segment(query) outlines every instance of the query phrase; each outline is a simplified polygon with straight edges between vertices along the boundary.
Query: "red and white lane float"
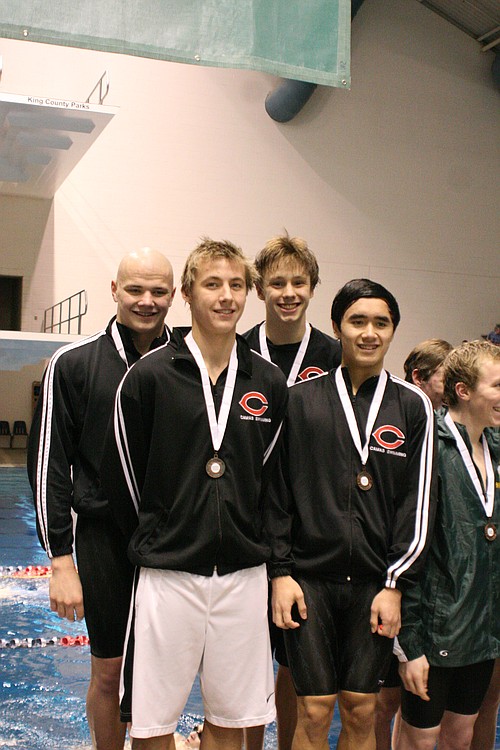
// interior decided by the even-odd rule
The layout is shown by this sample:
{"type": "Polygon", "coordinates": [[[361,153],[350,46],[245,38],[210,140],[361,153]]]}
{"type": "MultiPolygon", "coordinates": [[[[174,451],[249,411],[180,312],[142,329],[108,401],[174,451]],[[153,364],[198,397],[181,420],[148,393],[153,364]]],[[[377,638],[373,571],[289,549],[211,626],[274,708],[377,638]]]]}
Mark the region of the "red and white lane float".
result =
{"type": "Polygon", "coordinates": [[[0,638],[0,649],[5,648],[11,649],[20,648],[42,648],[50,646],[61,646],[65,647],[80,646],[89,646],[89,639],[87,635],[80,635],[72,636],[66,635],[61,637],[41,638],[25,638],[21,639],[17,638],[6,639],[0,638]]]}
{"type": "Polygon", "coordinates": [[[44,578],[51,576],[51,566],[31,565],[25,567],[21,566],[0,566],[0,577],[17,578],[21,579],[44,578]]]}

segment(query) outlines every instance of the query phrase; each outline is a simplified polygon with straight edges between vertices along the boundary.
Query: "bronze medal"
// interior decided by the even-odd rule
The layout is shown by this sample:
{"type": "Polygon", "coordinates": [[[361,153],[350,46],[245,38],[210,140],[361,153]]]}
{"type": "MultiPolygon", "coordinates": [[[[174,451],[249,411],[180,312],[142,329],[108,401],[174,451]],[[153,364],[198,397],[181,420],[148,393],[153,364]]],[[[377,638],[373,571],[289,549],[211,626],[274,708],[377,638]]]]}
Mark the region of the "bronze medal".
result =
{"type": "Polygon", "coordinates": [[[497,526],[492,522],[488,522],[484,527],[484,535],[487,541],[491,542],[495,540],[497,536],[497,526]]]}
{"type": "Polygon", "coordinates": [[[361,490],[366,491],[370,490],[373,486],[373,477],[365,470],[363,470],[357,474],[356,481],[357,485],[361,490]]]}
{"type": "Polygon", "coordinates": [[[219,478],[224,474],[225,470],[225,465],[224,461],[217,456],[215,456],[209,460],[206,464],[206,471],[208,475],[212,478],[219,478]]]}

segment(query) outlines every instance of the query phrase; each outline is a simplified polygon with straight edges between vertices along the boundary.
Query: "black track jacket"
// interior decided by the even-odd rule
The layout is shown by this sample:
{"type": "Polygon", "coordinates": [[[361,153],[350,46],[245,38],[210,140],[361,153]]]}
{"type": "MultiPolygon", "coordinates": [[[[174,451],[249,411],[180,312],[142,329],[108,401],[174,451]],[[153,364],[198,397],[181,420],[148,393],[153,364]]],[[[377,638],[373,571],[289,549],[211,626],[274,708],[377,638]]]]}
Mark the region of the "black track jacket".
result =
{"type": "MultiPolygon", "coordinates": [[[[279,471],[275,472],[271,495],[270,513],[267,522],[272,541],[273,553],[269,569],[271,577],[297,573],[342,581],[378,580],[382,586],[402,588],[412,581],[424,557],[434,513],[437,477],[432,470],[436,446],[433,406],[421,390],[389,373],[385,393],[369,442],[369,455],[366,468],[373,478],[373,487],[367,491],[357,488],[356,477],[362,467],[360,458],[354,446],[335,382],[335,371],[291,387],[288,411],[284,424],[279,471]]],[[[354,400],[354,412],[364,427],[369,406],[378,378],[371,378],[360,387],[354,400]]]]}
{"type": "MultiPolygon", "coordinates": [[[[27,462],[28,473],[34,497],[39,540],[50,558],[70,554],[73,550],[73,524],[71,509],[82,515],[98,517],[108,514],[107,501],[102,491],[99,479],[99,468],[106,431],[113,407],[116,390],[127,369],[127,364],[118,353],[112,334],[113,317],[105,330],[65,346],[56,351],[45,370],[41,391],[30,432],[27,462]]],[[[141,357],[133,345],[129,329],[117,323],[118,330],[129,365],[141,357]]],[[[154,340],[152,348],[164,345],[169,340],[166,328],[162,336],[154,340]]]]}
{"type": "MultiPolygon", "coordinates": [[[[226,431],[218,455],[226,464],[225,474],[215,479],[207,476],[206,463],[214,455],[199,369],[185,342],[150,353],[131,368],[117,392],[114,423],[108,434],[101,470],[102,481],[117,523],[130,540],[129,556],[134,565],[212,575],[215,567],[220,575],[261,564],[269,559],[270,548],[262,533],[265,490],[277,451],[272,451],[278,438],[288,399],[288,390],[282,372],[251,350],[243,339],[237,336],[238,371],[226,431]]],[[[225,379],[223,372],[215,387],[214,400],[217,404],[225,379]]]]}
{"type": "MultiPolygon", "coordinates": [[[[297,382],[311,378],[327,372],[341,363],[341,346],[339,342],[311,325],[311,333],[310,338],[300,371],[297,376],[297,382]]],[[[272,361],[288,376],[296,353],[300,344],[290,344],[274,345],[268,340],[269,353],[272,361]]],[[[243,336],[254,351],[260,353],[259,331],[262,324],[258,324],[244,333],[243,336]]]]}

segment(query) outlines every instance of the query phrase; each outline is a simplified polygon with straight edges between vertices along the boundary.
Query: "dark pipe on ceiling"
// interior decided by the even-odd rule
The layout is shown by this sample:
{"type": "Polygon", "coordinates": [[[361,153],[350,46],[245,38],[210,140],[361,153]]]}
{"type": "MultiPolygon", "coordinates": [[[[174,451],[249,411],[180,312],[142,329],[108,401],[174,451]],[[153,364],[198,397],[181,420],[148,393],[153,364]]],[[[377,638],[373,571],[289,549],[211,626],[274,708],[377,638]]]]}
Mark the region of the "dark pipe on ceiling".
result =
{"type": "MultiPolygon", "coordinates": [[[[293,119],[301,110],[310,98],[317,87],[315,83],[300,81],[289,79],[283,79],[276,89],[268,94],[265,101],[265,107],[266,111],[271,118],[278,122],[287,122],[293,119]]],[[[351,21],[353,20],[364,1],[365,0],[352,0],[351,7],[351,21]]]]}

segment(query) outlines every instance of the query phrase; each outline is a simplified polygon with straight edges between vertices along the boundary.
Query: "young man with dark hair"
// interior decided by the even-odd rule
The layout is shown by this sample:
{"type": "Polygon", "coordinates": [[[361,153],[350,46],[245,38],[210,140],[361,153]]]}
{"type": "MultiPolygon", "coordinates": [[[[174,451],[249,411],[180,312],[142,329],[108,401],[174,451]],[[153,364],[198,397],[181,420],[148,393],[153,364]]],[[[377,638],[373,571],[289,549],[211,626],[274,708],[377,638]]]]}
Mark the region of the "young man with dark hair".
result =
{"type": "Polygon", "coordinates": [[[253,278],[253,268],[239,249],[227,241],[217,242],[207,238],[189,255],[182,277],[181,295],[191,308],[192,330],[175,346],[147,356],[130,371],[118,390],[113,431],[109,433],[102,471],[115,517],[130,538],[129,557],[138,570],[124,660],[121,707],[123,720],[130,721],[134,750],[173,750],[175,726],[199,672],[205,712],[202,743],[204,750],[240,750],[244,727],[269,723],[275,717],[273,676],[267,620],[267,585],[266,564],[271,550],[263,532],[262,516],[266,490],[288,397],[285,379],[280,371],[252,351],[236,331],[253,278]]]}
{"type": "Polygon", "coordinates": [[[273,583],[273,621],[284,630],[287,655],[298,698],[298,720],[292,750],[324,750],[337,697],[343,724],[337,747],[375,750],[374,719],[376,695],[391,658],[394,636],[399,632],[401,591],[413,584],[425,548],[433,506],[432,468],[434,445],[434,416],[429,399],[418,389],[383,370],[384,358],[401,317],[395,297],[378,283],[365,279],[354,279],[339,291],[332,304],[333,329],[342,346],[342,363],[336,370],[291,388],[279,465],[272,488],[268,530],[272,537],[272,558],[268,569],[273,583]]]}
{"type": "Polygon", "coordinates": [[[28,471],[36,506],[38,536],[51,561],[52,573],[49,590],[51,610],[71,621],[85,617],[90,640],[91,658],[91,677],[87,697],[87,716],[94,749],[99,750],[122,750],[126,732],[119,715],[119,675],[132,586],[133,568],[127,559],[125,539],[111,517],[107,498],[100,485],[99,468],[107,425],[112,412],[116,390],[127,369],[149,350],[167,344],[170,335],[163,322],[174,297],[173,275],[171,263],[157,250],[143,248],[124,257],[119,265],[116,279],[111,282],[111,291],[118,311],[105,330],[59,349],[51,359],[45,373],[29,438],[28,471]],[[75,541],[73,537],[72,509],[77,513],[75,541]],[[76,546],[77,569],[73,559],[73,542],[76,546]]]}
{"type": "MultiPolygon", "coordinates": [[[[319,266],[316,258],[304,239],[286,234],[269,240],[255,258],[255,267],[258,275],[256,285],[258,297],[265,302],[266,320],[243,334],[252,348],[279,367],[285,374],[289,386],[293,384],[327,372],[340,364],[341,355],[339,342],[309,324],[305,315],[319,280],[319,266]]],[[[278,750],[290,750],[296,723],[296,697],[288,667],[281,629],[270,623],[272,649],[279,666],[276,683],[276,698],[278,741],[278,750]]],[[[254,728],[246,733],[246,750],[260,750],[263,743],[263,729],[254,728]]]]}
{"type": "Polygon", "coordinates": [[[471,743],[475,720],[491,679],[495,661],[500,655],[500,547],[498,535],[500,520],[500,489],[495,475],[499,463],[498,441],[488,428],[500,428],[500,349],[489,342],[465,342],[450,353],[444,362],[444,398],[448,411],[438,416],[439,460],[439,499],[435,526],[428,557],[418,584],[407,591],[403,599],[403,626],[398,638],[401,651],[400,671],[405,687],[402,698],[402,723],[396,750],[429,750],[438,742],[440,750],[467,750],[471,743]]]}

